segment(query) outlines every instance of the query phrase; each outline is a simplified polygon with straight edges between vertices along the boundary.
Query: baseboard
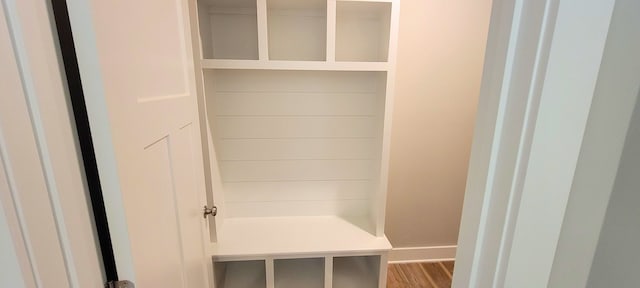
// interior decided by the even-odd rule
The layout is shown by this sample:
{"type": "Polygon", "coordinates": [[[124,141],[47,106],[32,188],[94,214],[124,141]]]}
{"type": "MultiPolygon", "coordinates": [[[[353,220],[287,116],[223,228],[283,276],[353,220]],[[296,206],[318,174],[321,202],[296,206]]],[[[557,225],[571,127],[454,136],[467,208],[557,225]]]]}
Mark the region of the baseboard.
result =
{"type": "Polygon", "coordinates": [[[417,247],[409,247],[393,248],[389,254],[389,263],[400,263],[423,262],[452,261],[455,259],[457,245],[453,245],[449,246],[439,246],[417,247]]]}

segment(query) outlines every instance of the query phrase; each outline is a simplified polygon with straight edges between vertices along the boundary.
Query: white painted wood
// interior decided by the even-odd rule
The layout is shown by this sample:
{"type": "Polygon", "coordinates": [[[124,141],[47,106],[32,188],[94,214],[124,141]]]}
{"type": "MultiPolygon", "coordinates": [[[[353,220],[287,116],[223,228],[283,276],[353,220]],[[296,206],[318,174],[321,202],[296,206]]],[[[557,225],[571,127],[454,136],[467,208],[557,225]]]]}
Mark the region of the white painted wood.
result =
{"type": "MultiPolygon", "coordinates": [[[[222,185],[222,180],[220,174],[220,169],[217,161],[218,157],[214,145],[214,139],[210,132],[212,131],[211,124],[205,113],[205,120],[206,130],[202,132],[206,137],[206,146],[209,153],[208,157],[203,160],[206,166],[210,167],[210,171],[205,171],[207,177],[210,182],[210,192],[207,193],[208,205],[217,205],[222,208],[221,204],[225,203],[225,197],[222,185]]],[[[210,228],[211,237],[210,241],[213,242],[217,241],[217,228],[224,226],[224,220],[226,216],[226,209],[219,209],[217,218],[216,216],[214,221],[209,221],[210,225],[215,222],[215,231],[210,228]]],[[[200,96],[204,98],[204,95],[200,96]]],[[[212,112],[206,112],[210,114],[212,112]]]]}
{"type": "Polygon", "coordinates": [[[274,260],[275,286],[277,288],[295,288],[299,287],[318,288],[323,288],[325,276],[324,258],[295,258],[293,259],[278,259],[274,260]]]}
{"type": "Polygon", "coordinates": [[[301,201],[344,200],[364,200],[370,198],[371,182],[364,180],[356,181],[318,181],[311,186],[307,181],[265,182],[259,183],[261,189],[255,190],[256,182],[228,182],[224,184],[227,192],[226,203],[235,203],[251,201],[256,202],[268,202],[277,199],[283,201],[301,201]]]}
{"type": "MultiPolygon", "coordinates": [[[[198,29],[193,29],[192,27],[192,36],[196,43],[198,42],[197,48],[194,53],[201,56],[196,59],[209,59],[213,58],[213,35],[211,23],[211,18],[209,6],[203,1],[195,1],[195,4],[192,4],[193,8],[197,10],[195,14],[197,14],[197,17],[191,17],[191,23],[197,22],[198,29]],[[193,33],[195,31],[199,33],[193,33]]],[[[197,25],[192,25],[193,27],[197,25]]]]}
{"type": "MultiPolygon", "coordinates": [[[[6,217],[9,211],[5,212],[5,206],[14,206],[5,203],[4,195],[2,195],[2,205],[0,205],[0,253],[3,257],[0,260],[0,267],[4,268],[0,270],[0,287],[14,287],[18,288],[31,287],[35,287],[33,273],[28,265],[24,265],[28,257],[24,248],[24,241],[20,236],[15,226],[18,226],[15,215],[10,215],[13,217],[6,217]],[[14,227],[10,227],[10,220],[12,223],[14,227]]],[[[4,163],[0,161],[0,191],[4,194],[9,192],[10,187],[5,175],[4,163]]]]}
{"type": "MultiPolygon", "coordinates": [[[[204,93],[205,85],[202,69],[200,63],[205,56],[203,53],[203,47],[210,46],[211,37],[201,37],[200,35],[211,32],[203,32],[210,28],[209,25],[204,25],[206,30],[201,30],[203,24],[201,20],[209,19],[206,17],[201,17],[203,11],[209,11],[203,8],[205,1],[188,0],[190,29],[191,35],[193,42],[192,48],[193,54],[193,71],[195,75],[195,91],[197,98],[198,112],[200,127],[200,135],[204,135],[200,138],[201,145],[202,159],[197,159],[203,162],[204,177],[204,182],[206,194],[206,206],[214,206],[214,197],[219,197],[218,189],[220,181],[212,176],[218,175],[217,165],[212,164],[217,162],[209,159],[215,159],[215,152],[212,146],[209,125],[206,115],[207,107],[204,93]]],[[[216,241],[216,227],[220,226],[224,217],[218,217],[212,221],[208,221],[209,233],[203,234],[204,242],[216,241]]],[[[207,260],[206,271],[213,271],[212,262],[207,260]]],[[[213,280],[213,273],[209,273],[209,283],[215,283],[213,280]]],[[[223,212],[218,213],[223,216],[223,212]]]]}
{"type": "Polygon", "coordinates": [[[133,280],[138,286],[209,287],[205,261],[203,236],[206,232],[206,223],[201,214],[205,201],[199,121],[194,76],[187,2],[179,0],[162,3],[152,2],[121,3],[96,1],[69,3],[70,13],[84,90],[89,114],[108,215],[116,255],[118,271],[122,278],[133,280]],[[113,15],[118,15],[118,21],[113,22],[113,15]],[[153,13],[146,11],[151,4],[153,13]]]}
{"type": "Polygon", "coordinates": [[[386,237],[375,237],[368,230],[366,220],[362,219],[352,219],[346,220],[342,218],[333,216],[319,216],[315,217],[267,217],[245,218],[227,218],[224,227],[219,233],[218,243],[212,244],[211,253],[216,260],[222,261],[272,255],[276,258],[280,255],[313,254],[318,255],[340,253],[374,253],[390,249],[390,245],[386,237]]]}
{"type": "Polygon", "coordinates": [[[213,128],[215,132],[214,133],[220,140],[239,139],[333,139],[337,138],[344,139],[352,139],[375,138],[377,130],[375,118],[371,117],[363,117],[335,116],[331,117],[319,116],[297,117],[275,116],[255,116],[253,117],[217,117],[213,128]]]}
{"type": "MultiPolygon", "coordinates": [[[[213,87],[215,92],[297,92],[320,93],[367,93],[384,92],[375,85],[380,82],[379,76],[384,74],[380,72],[344,72],[322,71],[287,71],[290,69],[269,69],[274,71],[237,70],[218,70],[210,71],[207,80],[214,83],[213,87]]],[[[211,94],[207,94],[207,98],[211,97],[211,94]]],[[[207,91],[210,93],[214,91],[207,91]]]]}
{"type": "Polygon", "coordinates": [[[336,1],[343,2],[375,2],[392,3],[396,3],[399,1],[397,0],[338,0],[336,1]]]}
{"type": "Polygon", "coordinates": [[[225,210],[228,217],[351,215],[366,215],[371,213],[367,204],[373,196],[375,190],[374,181],[379,154],[380,116],[382,109],[383,89],[378,88],[385,84],[386,78],[377,73],[349,72],[316,72],[215,70],[207,73],[208,89],[207,99],[212,106],[213,113],[208,116],[214,127],[211,133],[214,137],[225,197],[225,210]]]}
{"type": "Polygon", "coordinates": [[[221,163],[222,177],[225,182],[252,182],[257,181],[261,182],[276,181],[314,181],[337,180],[341,181],[346,180],[367,180],[371,179],[372,173],[371,168],[374,164],[372,160],[277,160],[275,161],[230,161],[221,163]]]}
{"type": "Polygon", "coordinates": [[[251,261],[243,261],[217,262],[216,265],[217,269],[221,269],[220,272],[221,278],[224,279],[216,288],[262,288],[266,287],[266,282],[265,261],[259,260],[253,260],[251,261]]]}
{"type": "MultiPolygon", "coordinates": [[[[453,287],[482,287],[476,278],[483,277],[493,278],[496,267],[490,267],[486,275],[478,272],[481,259],[480,255],[484,244],[483,238],[490,234],[482,224],[483,215],[488,208],[488,203],[492,193],[486,190],[487,183],[491,181],[492,175],[489,168],[496,157],[493,147],[494,139],[499,139],[500,135],[494,136],[504,123],[498,120],[498,112],[501,100],[500,94],[506,75],[510,75],[511,71],[506,65],[507,51],[516,45],[518,37],[510,37],[513,27],[519,25],[520,18],[514,16],[515,1],[494,1],[492,7],[492,13],[485,57],[485,63],[474,137],[473,141],[462,217],[456,259],[456,270],[454,274],[453,287]]],[[[499,243],[492,243],[493,247],[500,247],[499,243]]],[[[506,203],[501,207],[507,207],[506,203]]]]}
{"type": "Polygon", "coordinates": [[[31,1],[2,1],[0,7],[0,76],[3,80],[0,91],[0,152],[0,199],[2,210],[3,233],[1,249],[12,252],[3,253],[3,271],[11,274],[0,278],[14,283],[2,282],[1,287],[39,287],[53,283],[66,287],[81,287],[100,286],[104,283],[88,208],[87,197],[71,122],[57,51],[57,46],[49,7],[45,2],[31,1]]]}
{"type": "MultiPolygon", "coordinates": [[[[557,5],[552,1],[531,1],[515,7],[503,3],[495,17],[495,21],[509,22],[501,17],[510,17],[507,13],[517,13],[511,26],[495,27],[492,41],[506,41],[492,44],[501,46],[488,49],[487,59],[495,59],[493,63],[488,63],[485,71],[485,81],[497,81],[491,84],[485,83],[482,94],[493,107],[479,114],[477,127],[482,127],[484,121],[496,121],[495,127],[482,129],[495,129],[493,139],[481,149],[491,149],[492,157],[484,160],[492,174],[483,179],[477,178],[480,174],[474,175],[473,181],[487,181],[485,182],[468,182],[468,189],[487,189],[484,201],[491,209],[485,208],[478,217],[469,221],[478,221],[479,231],[488,231],[477,235],[478,247],[472,263],[465,258],[456,259],[461,270],[471,269],[471,279],[466,279],[481,287],[488,286],[501,287],[507,262],[505,259],[509,252],[513,232],[514,220],[517,215],[520,196],[529,153],[531,137],[534,128],[541,88],[546,70],[546,66],[557,5]],[[517,47],[531,47],[525,50],[517,47]],[[491,89],[497,91],[486,92],[491,89]]],[[[490,141],[482,138],[490,135],[477,133],[476,141],[490,141]]],[[[469,169],[471,174],[480,172],[469,169]]]]}
{"type": "Polygon", "coordinates": [[[19,68],[26,66],[24,37],[29,35],[22,34],[20,27],[22,23],[19,17],[15,2],[8,3],[3,1],[0,6],[0,77],[4,82],[0,87],[0,129],[0,167],[2,171],[0,193],[5,229],[11,234],[3,235],[3,251],[15,251],[15,262],[9,253],[4,261],[8,261],[7,269],[24,271],[6,280],[27,287],[36,287],[47,281],[58,282],[69,287],[71,279],[67,278],[67,268],[65,264],[48,191],[38,153],[37,141],[30,118],[30,111],[27,101],[27,93],[33,93],[34,83],[30,81],[30,72],[22,73],[19,68]]]}
{"type": "Polygon", "coordinates": [[[369,207],[370,199],[319,200],[297,201],[287,201],[279,199],[275,200],[263,202],[254,201],[230,202],[224,203],[227,211],[227,217],[284,217],[338,215],[361,216],[369,214],[369,207]]]}
{"type": "Polygon", "coordinates": [[[241,60],[216,60],[207,59],[202,61],[203,68],[208,69],[249,69],[272,70],[310,70],[333,71],[387,71],[389,68],[389,64],[385,62],[333,62],[311,61],[263,61],[241,60]]]}
{"type": "Polygon", "coordinates": [[[394,247],[389,253],[389,263],[404,263],[427,262],[452,261],[455,260],[457,245],[451,245],[449,246],[437,246],[415,247],[394,247]]]}
{"type": "Polygon", "coordinates": [[[199,28],[204,59],[259,59],[259,40],[258,21],[256,1],[238,1],[234,2],[224,1],[198,1],[198,16],[200,20],[199,28]],[[233,26],[233,30],[228,28],[233,26]]]}
{"type": "Polygon", "coordinates": [[[38,1],[16,1],[19,12],[24,44],[28,59],[28,68],[23,68],[22,73],[32,74],[23,78],[31,78],[34,95],[30,103],[32,118],[34,124],[40,148],[43,168],[46,172],[52,197],[57,216],[56,221],[64,221],[64,225],[58,224],[62,242],[69,242],[63,246],[69,251],[64,254],[70,266],[74,267],[69,271],[76,274],[78,287],[101,286],[104,281],[94,227],[88,193],[85,183],[81,157],[75,133],[75,127],[67,92],[64,75],[62,71],[62,61],[59,57],[57,38],[51,8],[47,3],[38,1]]]}
{"type": "MultiPolygon", "coordinates": [[[[618,233],[611,227],[617,227],[624,231],[630,231],[621,224],[628,220],[609,222],[610,227],[604,228],[605,218],[626,210],[618,208],[619,203],[636,203],[627,199],[614,200],[616,186],[621,174],[622,162],[632,163],[633,152],[622,150],[635,148],[630,142],[633,122],[632,114],[638,122],[638,93],[640,77],[640,19],[634,13],[640,9],[640,1],[616,1],[596,86],[595,93],[574,178],[549,282],[549,287],[586,287],[589,279],[612,283],[610,286],[624,287],[633,285],[620,283],[624,281],[633,281],[634,273],[627,273],[638,267],[624,260],[637,258],[633,253],[636,240],[626,235],[621,239],[628,239],[631,246],[621,245],[624,241],[616,240],[618,233]],[[595,264],[594,256],[599,252],[601,257],[613,257],[613,262],[605,261],[595,264]],[[617,253],[603,253],[599,248],[610,244],[617,253]],[[609,275],[604,277],[601,271],[609,271],[609,275]],[[608,233],[603,229],[611,229],[612,233],[608,233]],[[601,265],[598,270],[594,265],[601,265]],[[604,263],[617,263],[612,265],[604,263]]],[[[624,216],[630,220],[633,224],[633,217],[624,216]]],[[[604,285],[594,283],[596,287],[604,285]]]]}
{"type": "Polygon", "coordinates": [[[330,62],[335,62],[336,57],[335,52],[336,54],[336,12],[337,10],[336,5],[336,0],[327,0],[327,13],[326,48],[326,61],[332,63],[330,62]]]}
{"type": "Polygon", "coordinates": [[[269,59],[272,60],[324,61],[326,58],[326,53],[327,7],[326,0],[303,0],[295,1],[267,0],[268,19],[269,59]]]}
{"type": "Polygon", "coordinates": [[[268,16],[267,4],[267,0],[257,0],[257,8],[258,30],[259,52],[259,60],[264,61],[269,61],[269,52],[268,23],[267,14],[268,16]]]}
{"type": "Polygon", "coordinates": [[[273,257],[266,257],[265,261],[266,271],[266,284],[267,288],[271,288],[275,287],[275,274],[274,261],[273,257]]]}
{"type": "Polygon", "coordinates": [[[264,160],[301,160],[324,159],[330,160],[343,159],[371,159],[375,157],[375,139],[359,138],[324,138],[290,139],[224,139],[219,141],[217,145],[221,155],[220,161],[264,160]]]}
{"type": "Polygon", "coordinates": [[[548,70],[544,82],[538,116],[532,142],[530,158],[525,179],[508,266],[505,277],[505,286],[522,287],[538,287],[547,285],[549,279],[569,195],[584,134],[587,118],[594,92],[612,12],[615,1],[568,1],[560,3],[556,25],[550,51],[548,70]],[[587,22],[578,28],[573,24],[587,22]]]}
{"type": "Polygon", "coordinates": [[[223,91],[216,93],[212,103],[218,117],[259,116],[336,116],[353,117],[358,116],[363,117],[376,115],[380,109],[377,104],[377,93],[368,91],[344,93],[338,92],[327,92],[321,93],[313,91],[309,92],[301,91],[286,91],[283,87],[282,91],[267,92],[259,91],[223,91]]]}
{"type": "Polygon", "coordinates": [[[559,9],[557,1],[495,1],[488,44],[478,118],[470,165],[453,287],[542,287],[546,286],[557,243],[557,229],[563,221],[563,214],[577,156],[600,60],[608,16],[606,4],[590,2],[587,9],[584,2],[563,1],[559,9]],[[600,20],[589,25],[573,25],[586,20],[579,20],[581,14],[587,18],[600,20]],[[544,99],[547,94],[549,106],[543,101],[538,109],[538,99],[544,99]],[[537,141],[550,141],[538,147],[537,141]],[[522,108],[526,113],[522,122],[522,108]],[[515,172],[509,165],[515,165],[515,172]]]}
{"type": "Polygon", "coordinates": [[[242,11],[235,13],[225,13],[215,12],[211,14],[210,18],[212,29],[212,36],[213,50],[212,57],[216,59],[258,59],[257,17],[256,19],[255,9],[252,13],[242,11]],[[232,26],[235,29],[233,33],[224,28],[232,26]]]}
{"type": "MultiPolygon", "coordinates": [[[[395,64],[395,43],[389,47],[389,29],[397,29],[397,5],[370,27],[365,37],[384,38],[374,49],[378,63],[359,58],[341,63],[326,61],[327,53],[334,54],[336,3],[329,5],[324,0],[292,1],[287,0],[243,1],[210,0],[198,2],[197,21],[191,21],[193,29],[200,30],[194,53],[204,69],[248,69],[204,71],[204,81],[197,84],[205,89],[199,105],[208,131],[205,153],[211,194],[226,194],[230,197],[214,197],[221,210],[215,231],[214,258],[227,260],[259,255],[291,255],[315,253],[380,253],[391,248],[382,231],[384,214],[374,210],[384,206],[384,192],[376,183],[386,187],[386,179],[379,179],[378,172],[385,177],[388,146],[390,99],[393,77],[387,58],[395,64]],[[341,219],[336,215],[372,215],[372,221],[341,219]],[[271,237],[264,246],[242,243],[271,237]],[[250,216],[281,216],[285,218],[239,218],[250,216]],[[283,235],[293,235],[291,244],[281,239],[283,235]],[[300,232],[315,238],[296,239],[300,232]],[[274,70],[316,70],[311,73],[274,70]],[[296,215],[328,215],[320,217],[290,217],[296,215]],[[247,234],[262,231],[259,237],[247,234]],[[362,71],[357,73],[327,71],[362,71]],[[263,73],[253,69],[272,70],[263,73]],[[326,237],[338,234],[340,239],[326,237]]],[[[198,244],[182,249],[192,242],[187,235],[197,232],[198,225],[185,226],[182,211],[190,211],[189,204],[178,191],[202,191],[204,186],[198,178],[190,179],[188,173],[202,155],[196,150],[189,158],[189,149],[198,145],[199,126],[191,116],[194,94],[189,62],[190,50],[182,46],[182,19],[187,13],[179,12],[177,28],[167,7],[159,6],[157,10],[165,12],[162,23],[151,25],[164,31],[162,46],[155,37],[133,37],[143,30],[134,25],[124,37],[113,32],[141,7],[136,5],[124,14],[122,23],[114,26],[100,25],[109,13],[114,14],[120,6],[96,2],[91,6],[78,6],[71,11],[93,11],[96,19],[76,17],[91,31],[96,26],[97,46],[93,46],[93,34],[80,30],[79,50],[99,58],[102,66],[89,67],[90,59],[80,59],[89,83],[87,90],[106,97],[101,111],[96,102],[90,103],[98,136],[113,140],[114,145],[96,145],[109,187],[124,191],[122,208],[117,196],[111,199],[111,218],[116,219],[116,227],[131,234],[116,235],[117,250],[134,258],[120,261],[131,276],[143,259],[136,251],[152,251],[161,247],[179,247],[162,252],[173,271],[198,255],[198,244]],[[113,72],[124,63],[145,63],[147,55],[160,55],[163,60],[155,63],[153,84],[145,71],[133,69],[140,77],[132,80],[113,72]],[[144,199],[167,214],[132,218],[130,201],[139,207],[144,199]],[[141,246],[143,235],[134,227],[155,221],[169,224],[145,232],[160,240],[141,246]],[[138,55],[129,51],[140,44],[142,38],[158,52],[138,55]],[[125,192],[133,187],[141,189],[135,196],[125,192]],[[161,68],[164,62],[172,62],[174,70],[161,68]],[[108,163],[107,156],[115,156],[116,162],[108,163]],[[116,52],[123,54],[119,59],[114,58],[116,52]],[[113,46],[121,41],[127,45],[113,46]]],[[[153,279],[179,287],[181,280],[197,277],[197,269],[178,274],[164,273],[164,279],[153,279]]],[[[239,263],[224,266],[220,285],[235,287],[229,276],[250,267],[239,263]]],[[[276,274],[264,276],[268,285],[281,283],[276,274]]],[[[146,285],[153,285],[152,279],[138,277],[146,285]]],[[[144,263],[148,268],[161,263],[144,263]]],[[[375,11],[365,8],[364,13],[375,11]]]]}
{"type": "Polygon", "coordinates": [[[324,288],[332,288],[333,284],[333,256],[328,256],[324,257],[324,288]]]}
{"type": "Polygon", "coordinates": [[[333,270],[333,288],[358,288],[385,287],[386,285],[380,283],[380,266],[387,266],[381,263],[381,256],[351,256],[347,257],[334,257],[333,270]]]}
{"type": "Polygon", "coordinates": [[[379,266],[378,279],[378,287],[381,288],[386,288],[387,284],[388,264],[389,263],[388,258],[389,255],[388,252],[383,252],[385,253],[381,253],[378,266],[379,266]]]}
{"type": "Polygon", "coordinates": [[[281,116],[258,116],[236,117],[226,117],[222,116],[215,119],[214,130],[220,140],[237,139],[306,139],[312,138],[317,139],[333,139],[337,138],[344,139],[365,139],[375,137],[377,125],[375,118],[367,116],[301,116],[297,117],[281,116]]]}
{"type": "Polygon", "coordinates": [[[380,146],[380,155],[378,185],[371,203],[372,206],[370,214],[373,222],[376,223],[376,236],[384,236],[387,194],[388,186],[389,166],[391,143],[392,114],[394,109],[394,97],[396,77],[396,69],[398,36],[400,11],[400,1],[395,1],[392,5],[391,9],[389,42],[388,53],[388,62],[391,68],[386,74],[386,81],[381,81],[384,77],[379,75],[380,80],[378,88],[381,91],[385,91],[385,98],[379,97],[379,105],[384,105],[384,116],[378,119],[379,123],[383,128],[378,136],[381,140],[380,146]]]}
{"type": "MultiPolygon", "coordinates": [[[[639,211],[636,206],[640,199],[637,188],[640,184],[640,178],[636,177],[640,168],[640,103],[636,101],[633,114],[626,137],[621,159],[612,193],[608,202],[608,206],[605,218],[601,227],[600,237],[593,258],[591,267],[585,287],[593,288],[607,286],[611,283],[615,287],[634,287],[640,280],[640,275],[636,272],[639,266],[640,252],[636,249],[640,236],[640,231],[637,227],[637,220],[640,216],[639,211]],[[613,263],[623,264],[617,269],[613,263]]],[[[619,29],[617,18],[627,23],[635,21],[632,13],[620,15],[616,10],[611,32],[618,31],[624,31],[632,35],[637,35],[637,27],[632,27],[619,29]]],[[[615,10],[622,9],[637,8],[636,3],[629,2],[623,3],[617,1],[615,10]]],[[[632,91],[638,96],[640,96],[639,86],[636,85],[632,91]]],[[[624,55],[636,55],[638,50],[634,50],[624,55]]],[[[638,83],[637,73],[634,74],[637,85],[638,83]]]]}
{"type": "Polygon", "coordinates": [[[392,3],[376,2],[356,2],[340,1],[337,3],[336,24],[336,46],[335,56],[337,61],[343,61],[386,62],[388,58],[389,46],[391,7],[392,3]]]}

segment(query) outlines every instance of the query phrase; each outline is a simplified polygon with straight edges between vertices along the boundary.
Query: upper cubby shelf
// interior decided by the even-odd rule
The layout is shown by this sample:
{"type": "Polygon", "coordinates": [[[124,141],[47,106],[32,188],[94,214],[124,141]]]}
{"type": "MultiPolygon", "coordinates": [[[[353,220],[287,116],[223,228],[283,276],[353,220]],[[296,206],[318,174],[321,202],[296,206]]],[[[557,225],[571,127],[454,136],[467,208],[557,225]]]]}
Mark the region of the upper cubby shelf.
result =
{"type": "Polygon", "coordinates": [[[314,61],[267,61],[245,60],[206,59],[201,61],[201,67],[204,69],[236,69],[259,70],[289,70],[334,71],[388,71],[390,66],[385,62],[336,62],[314,61]]]}
{"type": "Polygon", "coordinates": [[[198,0],[199,25],[202,48],[202,54],[204,59],[233,59],[258,60],[258,29],[256,0],[198,0]]]}
{"type": "Polygon", "coordinates": [[[391,3],[387,2],[342,1],[338,1],[336,7],[336,41],[335,53],[336,61],[386,62],[388,58],[389,37],[390,25],[391,3]]]}
{"type": "Polygon", "coordinates": [[[370,71],[383,71],[387,69],[386,65],[373,63],[388,63],[389,55],[392,5],[396,5],[397,0],[198,0],[199,27],[204,69],[232,68],[249,69],[335,70],[370,71]]]}
{"type": "Polygon", "coordinates": [[[269,60],[323,61],[326,59],[327,4],[327,0],[267,0],[267,6],[268,12],[267,16],[269,52],[269,60]]]}

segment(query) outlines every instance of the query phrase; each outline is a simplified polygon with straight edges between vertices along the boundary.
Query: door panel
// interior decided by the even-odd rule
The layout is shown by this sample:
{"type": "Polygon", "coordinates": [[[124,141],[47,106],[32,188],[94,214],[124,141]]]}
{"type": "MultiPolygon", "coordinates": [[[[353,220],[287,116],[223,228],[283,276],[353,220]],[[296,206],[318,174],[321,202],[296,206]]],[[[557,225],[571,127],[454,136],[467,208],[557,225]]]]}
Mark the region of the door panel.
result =
{"type": "Polygon", "coordinates": [[[175,248],[181,247],[179,226],[174,196],[176,192],[173,177],[174,170],[171,163],[171,151],[168,138],[163,138],[144,148],[141,161],[144,165],[139,172],[141,183],[134,193],[124,194],[125,198],[127,211],[136,214],[129,217],[131,243],[132,247],[137,276],[136,283],[143,287],[182,287],[183,275],[173,271],[181,271],[181,259],[180,250],[175,248]],[[135,209],[138,205],[142,209],[135,209]]]}
{"type": "Polygon", "coordinates": [[[121,193],[124,210],[123,221],[117,217],[117,197],[104,196],[110,226],[127,228],[110,230],[115,239],[127,239],[131,252],[119,248],[121,244],[116,240],[114,248],[119,275],[133,278],[137,287],[207,287],[211,271],[206,269],[208,260],[205,251],[206,222],[202,216],[202,206],[206,204],[200,132],[187,4],[185,0],[160,0],[114,1],[91,0],[89,6],[69,1],[70,15],[91,125],[98,158],[98,166],[104,187],[121,187],[116,193],[121,193]],[[101,156],[111,148],[115,155],[115,169],[101,161],[101,156]],[[99,101],[91,98],[91,92],[103,95],[106,106],[106,118],[101,118],[99,101]],[[99,67],[88,67],[97,58],[99,67]],[[93,27],[92,33],[88,33],[85,27],[93,27]],[[118,177],[108,177],[115,172],[118,177]]]}

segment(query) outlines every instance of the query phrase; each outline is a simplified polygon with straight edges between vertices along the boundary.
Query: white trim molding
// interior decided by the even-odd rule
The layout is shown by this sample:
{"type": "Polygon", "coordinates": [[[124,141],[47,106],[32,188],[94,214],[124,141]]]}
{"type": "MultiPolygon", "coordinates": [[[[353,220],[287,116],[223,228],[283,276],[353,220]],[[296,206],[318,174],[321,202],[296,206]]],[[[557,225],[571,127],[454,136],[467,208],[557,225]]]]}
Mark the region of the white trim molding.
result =
{"type": "Polygon", "coordinates": [[[74,123],[65,82],[65,74],[58,51],[58,41],[50,3],[46,1],[22,0],[0,0],[0,77],[3,81],[0,87],[0,163],[0,223],[1,228],[0,250],[15,252],[0,261],[3,272],[0,282],[0,287],[37,287],[50,286],[75,288],[82,287],[99,287],[104,285],[100,256],[93,228],[94,224],[86,189],[80,151],[78,150],[74,123]]]}
{"type": "Polygon", "coordinates": [[[562,223],[590,108],[611,17],[614,0],[494,0],[483,77],[460,230],[453,287],[546,287],[556,251],[562,223]]]}
{"type": "Polygon", "coordinates": [[[392,249],[389,254],[389,263],[402,263],[425,262],[450,261],[455,260],[457,245],[450,245],[446,246],[436,246],[414,247],[401,247],[392,249]]]}

